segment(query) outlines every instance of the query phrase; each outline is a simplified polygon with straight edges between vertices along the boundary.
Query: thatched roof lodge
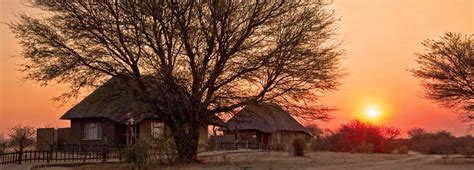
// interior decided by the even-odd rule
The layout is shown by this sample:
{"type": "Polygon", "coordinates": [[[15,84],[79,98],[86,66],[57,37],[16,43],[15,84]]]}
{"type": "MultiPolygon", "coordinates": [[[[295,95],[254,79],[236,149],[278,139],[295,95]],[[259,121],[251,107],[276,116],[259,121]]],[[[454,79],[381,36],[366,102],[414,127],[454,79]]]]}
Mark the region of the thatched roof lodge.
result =
{"type": "Polygon", "coordinates": [[[311,137],[311,133],[302,125],[297,121],[287,112],[278,105],[276,104],[263,103],[259,105],[249,105],[245,107],[239,112],[234,115],[231,119],[226,122],[226,128],[222,128],[222,129],[226,135],[232,134],[236,136],[236,141],[245,141],[251,143],[257,143],[274,145],[283,144],[291,144],[291,143],[295,137],[300,136],[307,138],[311,137]]]}

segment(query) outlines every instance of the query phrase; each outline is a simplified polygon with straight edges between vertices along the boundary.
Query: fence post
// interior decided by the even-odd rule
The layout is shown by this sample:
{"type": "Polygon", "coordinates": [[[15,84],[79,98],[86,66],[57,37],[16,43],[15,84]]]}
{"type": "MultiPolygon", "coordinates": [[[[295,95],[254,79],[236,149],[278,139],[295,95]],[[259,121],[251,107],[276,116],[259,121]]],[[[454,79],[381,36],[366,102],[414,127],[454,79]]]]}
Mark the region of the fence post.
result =
{"type": "Polygon", "coordinates": [[[83,162],[87,162],[86,161],[88,154],[87,150],[85,148],[83,151],[83,162]]]}
{"type": "Polygon", "coordinates": [[[1,161],[0,163],[2,166],[5,159],[4,156],[5,158],[4,151],[4,147],[3,142],[0,147],[1,147],[0,153],[1,157],[1,161]]]}
{"type": "Polygon", "coordinates": [[[50,145],[50,147],[48,151],[47,158],[46,162],[47,160],[47,164],[48,163],[52,162],[51,161],[52,156],[53,152],[53,145],[50,145]]]}
{"type": "Polygon", "coordinates": [[[102,149],[102,162],[106,162],[107,158],[106,148],[106,144],[103,144],[102,149]]]}
{"type": "Polygon", "coordinates": [[[26,163],[28,159],[28,150],[25,150],[23,154],[24,159],[23,163],[24,161],[26,163]]]}
{"type": "Polygon", "coordinates": [[[119,154],[118,152],[118,158],[121,163],[122,161],[122,147],[120,146],[118,146],[118,150],[119,154]]]}
{"type": "Polygon", "coordinates": [[[22,155],[23,157],[22,153],[23,155],[23,149],[21,148],[18,152],[18,164],[21,164],[22,160],[22,155]]]}

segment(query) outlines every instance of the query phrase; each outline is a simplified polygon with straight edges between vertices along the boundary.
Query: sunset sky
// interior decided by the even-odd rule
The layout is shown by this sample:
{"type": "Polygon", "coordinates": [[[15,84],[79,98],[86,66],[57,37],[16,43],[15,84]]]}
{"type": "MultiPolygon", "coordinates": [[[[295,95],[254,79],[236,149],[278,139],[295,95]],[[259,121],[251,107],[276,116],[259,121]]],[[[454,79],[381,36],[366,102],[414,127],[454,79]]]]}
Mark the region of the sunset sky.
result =
{"type": "MultiPolygon", "coordinates": [[[[338,24],[339,39],[345,40],[342,48],[347,50],[341,65],[349,75],[342,80],[343,84],[338,91],[326,95],[321,102],[327,105],[339,108],[334,114],[335,119],[328,122],[318,123],[324,128],[336,128],[341,124],[357,118],[364,120],[368,120],[401,128],[405,130],[415,127],[421,127],[430,130],[447,130],[452,132],[456,135],[465,135],[468,124],[459,122],[458,115],[422,97],[419,81],[406,70],[417,67],[414,52],[423,52],[424,49],[420,43],[427,38],[435,39],[447,31],[453,31],[469,34],[474,34],[474,0],[336,0],[332,6],[341,20],[338,24]],[[369,119],[367,112],[376,113],[374,117],[369,119]]],[[[24,61],[19,57],[21,50],[20,45],[5,23],[15,21],[15,13],[24,12],[41,16],[41,11],[31,9],[22,5],[23,0],[0,0],[0,135],[16,124],[26,124],[37,127],[51,126],[64,127],[69,126],[69,121],[59,121],[59,117],[82,98],[74,99],[62,106],[50,100],[64,91],[65,85],[53,85],[42,87],[35,83],[22,80],[23,73],[19,72],[19,65],[24,61]]]]}

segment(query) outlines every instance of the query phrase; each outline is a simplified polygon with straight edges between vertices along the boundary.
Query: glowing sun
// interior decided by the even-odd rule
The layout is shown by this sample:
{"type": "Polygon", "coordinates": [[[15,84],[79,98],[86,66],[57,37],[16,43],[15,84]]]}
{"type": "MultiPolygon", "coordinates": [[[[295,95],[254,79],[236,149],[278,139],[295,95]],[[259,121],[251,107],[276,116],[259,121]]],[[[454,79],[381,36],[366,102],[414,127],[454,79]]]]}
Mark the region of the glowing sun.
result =
{"type": "Polygon", "coordinates": [[[370,118],[374,118],[378,116],[379,113],[377,109],[373,108],[370,108],[367,112],[367,116],[370,118]]]}

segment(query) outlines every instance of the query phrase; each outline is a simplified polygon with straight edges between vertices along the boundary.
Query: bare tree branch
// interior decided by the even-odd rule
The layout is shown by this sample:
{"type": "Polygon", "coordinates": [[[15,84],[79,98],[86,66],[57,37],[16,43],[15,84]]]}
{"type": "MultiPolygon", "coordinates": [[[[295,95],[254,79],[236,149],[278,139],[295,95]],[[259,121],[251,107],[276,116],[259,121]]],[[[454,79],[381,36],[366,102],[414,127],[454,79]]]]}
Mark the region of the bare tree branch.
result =
{"type": "Polygon", "coordinates": [[[441,40],[427,40],[422,43],[427,49],[427,53],[417,53],[418,58],[416,61],[420,66],[420,68],[410,70],[414,76],[421,79],[423,83],[421,83],[425,90],[425,97],[433,100],[446,107],[451,108],[460,113],[463,121],[469,122],[474,120],[474,39],[474,35],[463,35],[459,33],[449,32],[439,38],[441,40]]]}

